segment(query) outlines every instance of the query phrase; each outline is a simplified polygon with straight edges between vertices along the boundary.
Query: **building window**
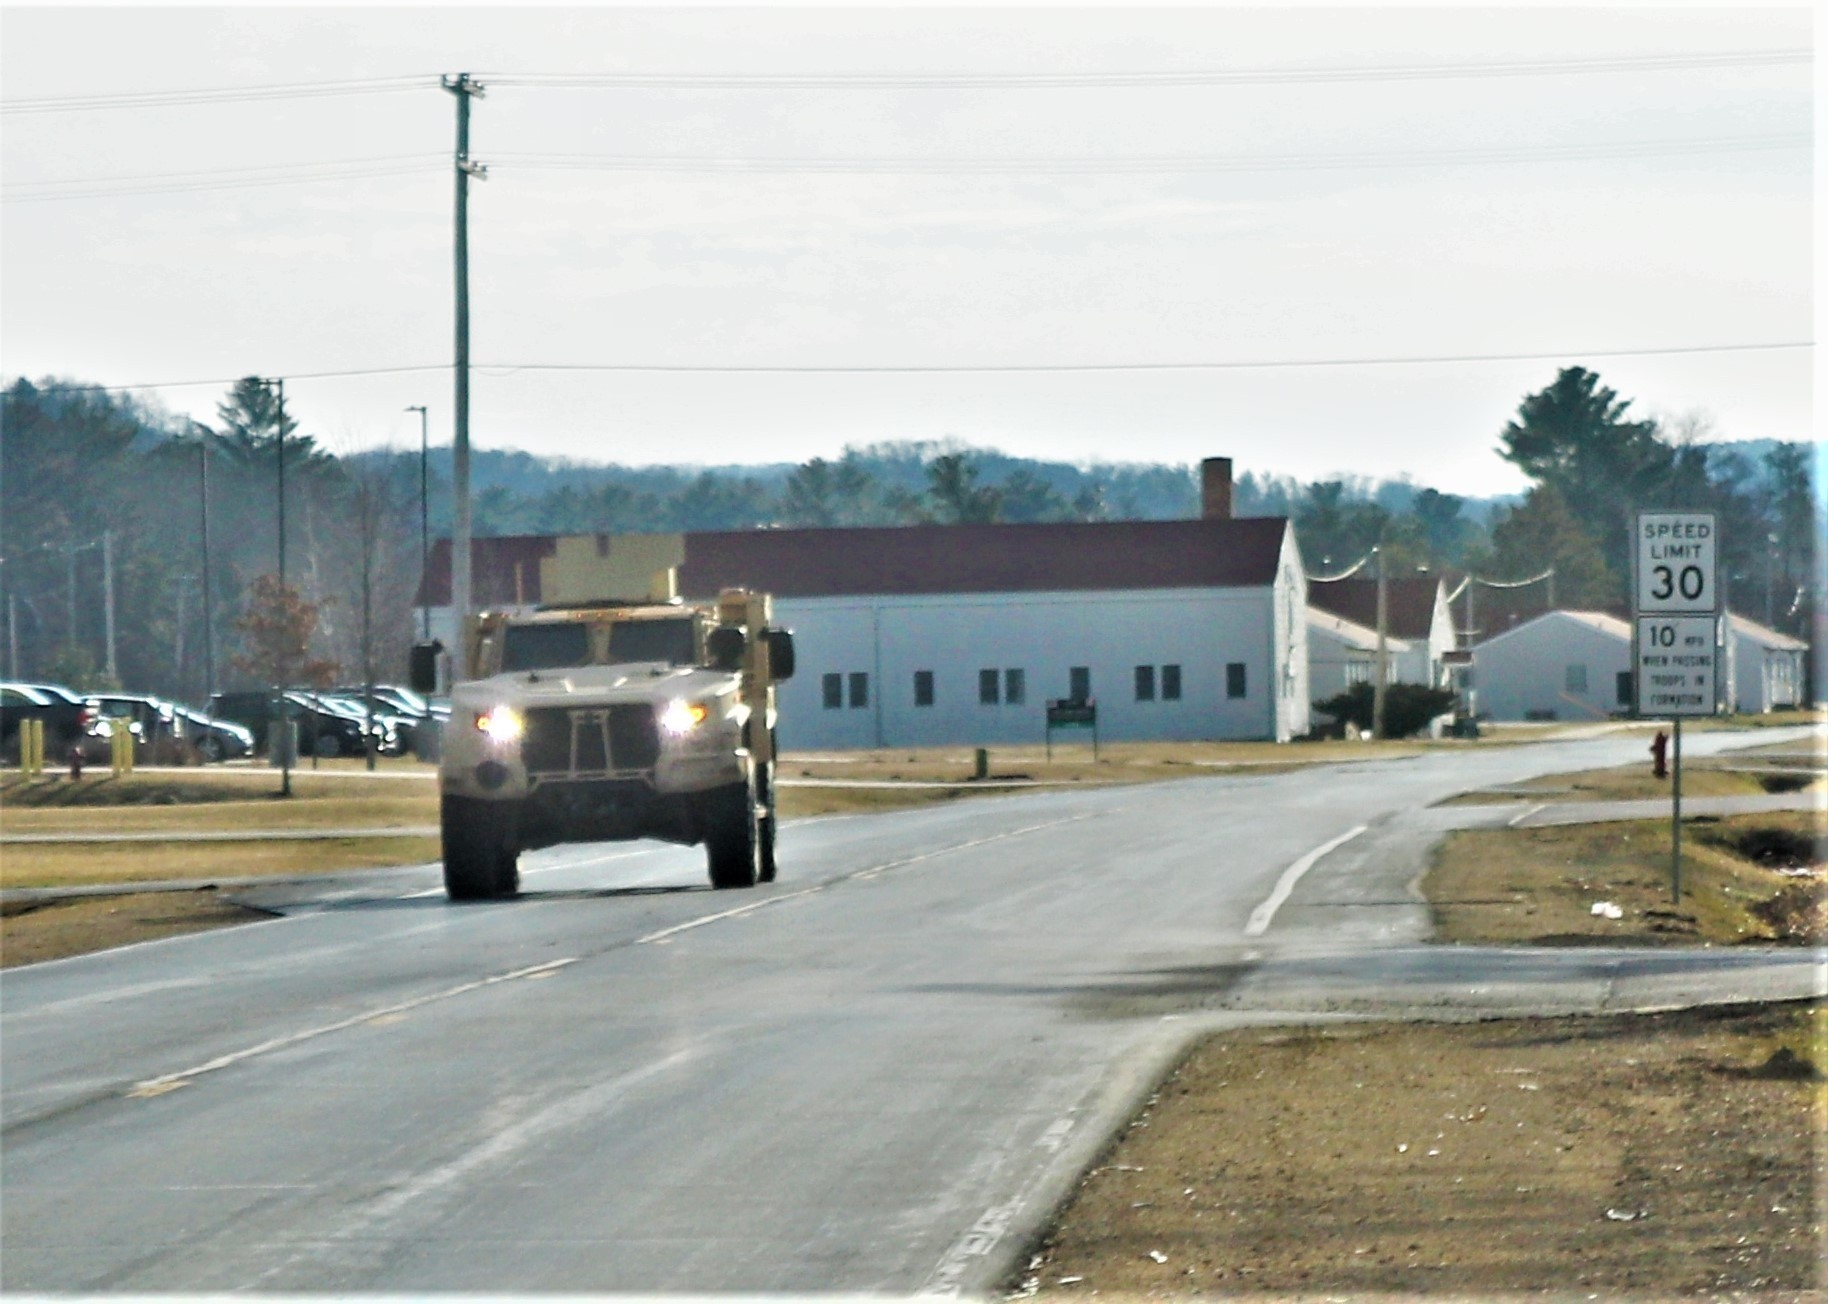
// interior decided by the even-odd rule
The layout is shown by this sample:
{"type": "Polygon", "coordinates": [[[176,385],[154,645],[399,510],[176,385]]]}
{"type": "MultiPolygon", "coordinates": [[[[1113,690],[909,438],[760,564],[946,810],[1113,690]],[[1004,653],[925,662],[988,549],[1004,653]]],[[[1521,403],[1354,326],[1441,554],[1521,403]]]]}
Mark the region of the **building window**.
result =
{"type": "Polygon", "coordinates": [[[843,683],[842,676],[837,673],[826,673],[822,677],[823,708],[828,709],[837,709],[842,707],[843,683]]]}
{"type": "Polygon", "coordinates": [[[1247,697],[1247,680],[1245,663],[1227,663],[1226,672],[1227,697],[1231,699],[1241,699],[1247,697]]]}
{"type": "Polygon", "coordinates": [[[1584,695],[1587,691],[1587,666],[1583,663],[1575,663],[1566,665],[1565,678],[1565,688],[1568,693],[1584,695]]]}
{"type": "Polygon", "coordinates": [[[1089,667],[1071,667],[1069,671],[1069,700],[1080,703],[1091,701],[1091,683],[1089,667]]]}
{"type": "Polygon", "coordinates": [[[1000,700],[999,692],[1000,680],[996,669],[981,669],[979,673],[979,699],[981,704],[996,705],[1000,700]]]}
{"type": "Polygon", "coordinates": [[[1370,682],[1370,667],[1368,663],[1361,661],[1350,661],[1345,664],[1345,681],[1348,686],[1370,682]]]}
{"type": "Polygon", "coordinates": [[[867,673],[854,672],[849,675],[849,707],[854,708],[868,707],[869,702],[869,677],[867,673]]]}
{"type": "Polygon", "coordinates": [[[1155,668],[1150,665],[1139,665],[1134,668],[1135,690],[1135,700],[1140,701],[1153,701],[1155,697],[1155,668]]]}
{"type": "Polygon", "coordinates": [[[1018,668],[1011,668],[1004,671],[1004,700],[1007,705],[1022,705],[1025,701],[1025,670],[1018,668]]]}
{"type": "Polygon", "coordinates": [[[1161,667],[1161,696],[1163,701],[1179,701],[1182,695],[1181,680],[1181,667],[1177,664],[1166,664],[1161,667]]]}
{"type": "Polygon", "coordinates": [[[915,707],[930,707],[934,705],[935,698],[934,683],[934,672],[930,670],[914,671],[913,683],[914,703],[915,707]]]}

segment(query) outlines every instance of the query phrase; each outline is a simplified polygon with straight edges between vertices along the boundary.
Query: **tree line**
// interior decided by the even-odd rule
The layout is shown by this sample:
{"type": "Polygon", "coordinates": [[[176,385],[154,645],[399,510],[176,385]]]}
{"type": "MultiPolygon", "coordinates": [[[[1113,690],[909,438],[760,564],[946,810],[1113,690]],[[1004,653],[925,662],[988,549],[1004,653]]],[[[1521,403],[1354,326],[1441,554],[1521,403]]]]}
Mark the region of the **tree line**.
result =
{"type": "MultiPolygon", "coordinates": [[[[0,396],[0,603],[8,677],[51,680],[85,688],[121,686],[199,701],[209,690],[259,684],[308,664],[320,680],[399,679],[413,635],[422,532],[449,533],[449,449],[432,450],[423,502],[419,449],[336,453],[296,427],[276,389],[253,377],[235,383],[220,402],[213,425],[178,419],[141,399],[65,381],[19,379],[0,396]],[[279,530],[282,445],[285,513],[283,557],[279,530]]],[[[1697,421],[1676,428],[1641,418],[1593,372],[1571,366],[1524,400],[1497,439],[1499,452],[1532,481],[1521,500],[1474,500],[1403,482],[1344,477],[1306,483],[1245,472],[1234,484],[1234,514],[1291,516],[1310,575],[1342,571],[1377,546],[1392,574],[1461,572],[1512,582],[1555,568],[1558,606],[1618,609],[1627,604],[1629,516],[1639,507],[1711,508],[1721,516],[1721,567],[1734,607],[1798,635],[1809,627],[1811,568],[1819,526],[1808,445],[1772,444],[1758,457],[1698,438],[1697,421]]],[[[1017,458],[948,441],[854,445],[835,458],[765,466],[632,468],[478,449],[473,460],[474,532],[492,535],[1186,518],[1200,512],[1197,465],[1079,465],[1017,458]]]]}

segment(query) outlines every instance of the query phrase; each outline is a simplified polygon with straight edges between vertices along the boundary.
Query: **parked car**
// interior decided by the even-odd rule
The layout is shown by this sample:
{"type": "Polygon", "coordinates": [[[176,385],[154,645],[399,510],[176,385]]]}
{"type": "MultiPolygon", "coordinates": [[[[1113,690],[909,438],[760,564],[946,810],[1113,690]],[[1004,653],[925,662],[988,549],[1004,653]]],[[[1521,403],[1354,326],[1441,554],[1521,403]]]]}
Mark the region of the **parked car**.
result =
{"type": "Polygon", "coordinates": [[[254,748],[254,737],[250,729],[232,722],[213,718],[203,712],[184,706],[176,706],[175,710],[185,723],[187,736],[193,741],[199,754],[204,761],[213,763],[252,755],[254,748]]]}
{"type": "Polygon", "coordinates": [[[66,760],[73,745],[83,748],[85,756],[89,754],[88,733],[94,719],[94,712],[83,697],[61,685],[37,683],[8,682],[0,685],[0,747],[10,757],[17,757],[19,722],[27,717],[44,720],[45,736],[45,758],[47,763],[58,764],[66,760]]]}
{"type": "Polygon", "coordinates": [[[107,746],[115,719],[125,719],[136,744],[148,758],[175,759],[158,753],[174,752],[184,740],[183,726],[176,714],[175,704],[148,694],[116,693],[97,693],[85,699],[95,717],[88,732],[103,749],[107,746]]]}
{"type": "MultiPolygon", "coordinates": [[[[285,695],[285,714],[297,723],[299,754],[328,757],[362,754],[364,748],[362,719],[317,701],[303,690],[290,690],[285,695]]],[[[252,732],[256,750],[263,753],[270,752],[268,734],[273,712],[273,694],[266,689],[213,694],[210,699],[206,714],[238,724],[252,732]]]]}
{"type": "MultiPolygon", "coordinates": [[[[418,747],[418,732],[422,724],[433,716],[428,705],[409,689],[377,683],[373,688],[374,709],[377,718],[384,718],[389,724],[393,737],[382,750],[388,754],[400,754],[418,747]]],[[[349,702],[359,711],[365,710],[368,689],[363,686],[345,686],[332,690],[338,699],[349,702]]]]}
{"type": "MultiPolygon", "coordinates": [[[[308,694],[314,703],[324,709],[350,716],[365,730],[372,730],[376,751],[385,755],[398,755],[406,750],[405,738],[410,729],[410,722],[377,701],[371,713],[359,696],[346,696],[338,692],[308,694]]],[[[358,744],[357,751],[363,750],[358,744]]]]}

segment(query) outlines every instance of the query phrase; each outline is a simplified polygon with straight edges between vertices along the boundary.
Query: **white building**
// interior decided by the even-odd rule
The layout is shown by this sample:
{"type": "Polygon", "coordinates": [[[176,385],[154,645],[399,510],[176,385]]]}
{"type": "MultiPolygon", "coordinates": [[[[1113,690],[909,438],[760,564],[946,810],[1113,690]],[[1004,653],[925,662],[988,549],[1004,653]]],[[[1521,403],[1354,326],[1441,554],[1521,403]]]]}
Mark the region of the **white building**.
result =
{"type": "Polygon", "coordinates": [[[1597,720],[1634,709],[1631,675],[1632,632],[1628,622],[1606,613],[1556,610],[1547,612],[1474,646],[1472,678],[1480,717],[1501,721],[1542,720],[1597,720]]]}
{"type": "MultiPolygon", "coordinates": [[[[1310,689],[1314,703],[1328,700],[1361,683],[1376,682],[1377,640],[1376,630],[1310,604],[1307,611],[1310,689]]],[[[1415,682],[1402,673],[1403,668],[1413,666],[1419,658],[1410,641],[1386,635],[1386,654],[1389,664],[1388,682],[1415,682]]]]}
{"type": "MultiPolygon", "coordinates": [[[[1229,462],[1210,458],[1203,469],[1205,517],[1197,520],[701,532],[682,535],[678,590],[689,599],[708,598],[730,585],[772,593],[777,622],[795,630],[798,673],[780,689],[782,745],[791,749],[1042,743],[1049,699],[1094,699],[1100,739],[1290,739],[1307,732],[1310,696],[1306,582],[1291,526],[1285,518],[1231,519],[1229,462]]],[[[477,607],[532,606],[540,602],[541,572],[558,550],[552,538],[474,539],[471,579],[477,607]]],[[[449,543],[438,543],[422,587],[439,638],[455,645],[449,606],[449,543]]]]}
{"type": "MultiPolygon", "coordinates": [[[[1435,687],[1448,686],[1447,655],[1457,646],[1454,626],[1443,583],[1432,577],[1392,578],[1386,582],[1385,625],[1389,666],[1388,681],[1435,687]]],[[[1374,579],[1353,578],[1336,580],[1309,580],[1310,605],[1359,629],[1371,629],[1375,648],[1378,582],[1374,579]]]]}
{"type": "Polygon", "coordinates": [[[1729,614],[1727,647],[1729,662],[1726,681],[1729,686],[1729,709],[1750,713],[1764,713],[1783,708],[1794,708],[1803,704],[1805,688],[1804,661],[1807,644],[1737,614],[1729,614]]]}

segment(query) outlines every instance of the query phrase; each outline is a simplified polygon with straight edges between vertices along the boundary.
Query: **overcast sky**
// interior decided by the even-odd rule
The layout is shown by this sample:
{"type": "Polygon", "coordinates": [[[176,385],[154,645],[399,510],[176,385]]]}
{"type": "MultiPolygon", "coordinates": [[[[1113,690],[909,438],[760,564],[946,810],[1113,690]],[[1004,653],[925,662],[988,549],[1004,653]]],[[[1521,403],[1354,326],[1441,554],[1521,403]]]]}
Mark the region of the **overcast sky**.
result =
{"type": "Polygon", "coordinates": [[[231,377],[283,376],[292,413],[332,449],[417,444],[422,403],[436,444],[451,438],[453,101],[438,77],[467,70],[487,87],[473,108],[472,155],[489,169],[470,197],[473,445],[636,464],[798,461],[881,440],[943,440],[1077,462],[1235,459],[1239,473],[1399,476],[1468,495],[1511,492],[1524,482],[1494,451],[1503,423],[1564,364],[1588,365],[1647,416],[1706,416],[1717,439],[1811,439],[1813,355],[1813,339],[1811,10],[1673,7],[999,9],[11,7],[0,13],[0,365],[6,374],[135,386],[170,410],[209,421],[231,377]]]}

